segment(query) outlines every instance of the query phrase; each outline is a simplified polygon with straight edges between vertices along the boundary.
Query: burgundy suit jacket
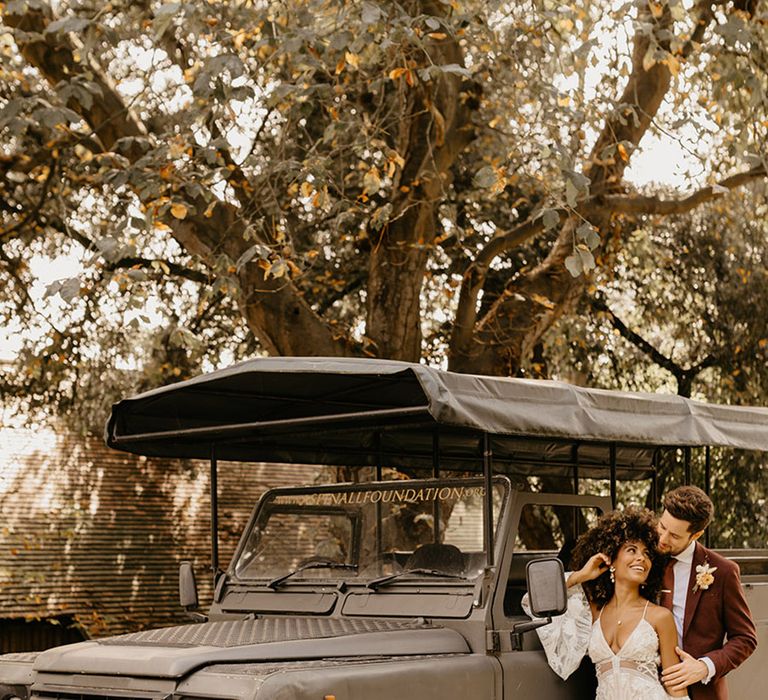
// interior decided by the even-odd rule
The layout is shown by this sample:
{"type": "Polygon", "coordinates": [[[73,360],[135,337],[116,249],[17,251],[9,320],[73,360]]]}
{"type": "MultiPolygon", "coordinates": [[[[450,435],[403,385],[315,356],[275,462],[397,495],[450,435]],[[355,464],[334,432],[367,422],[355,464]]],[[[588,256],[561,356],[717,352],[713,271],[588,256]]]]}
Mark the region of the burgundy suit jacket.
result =
{"type": "Polygon", "coordinates": [[[737,564],[706,548],[697,542],[692,564],[685,610],[683,629],[683,649],[695,658],[708,656],[715,665],[715,673],[708,684],[697,683],[687,689],[692,700],[727,700],[728,693],[724,676],[745,661],[754,650],[757,644],[756,630],[741,585],[739,568],[737,564]],[[696,587],[696,566],[706,563],[718,569],[713,573],[714,582],[705,590],[696,587]]]}

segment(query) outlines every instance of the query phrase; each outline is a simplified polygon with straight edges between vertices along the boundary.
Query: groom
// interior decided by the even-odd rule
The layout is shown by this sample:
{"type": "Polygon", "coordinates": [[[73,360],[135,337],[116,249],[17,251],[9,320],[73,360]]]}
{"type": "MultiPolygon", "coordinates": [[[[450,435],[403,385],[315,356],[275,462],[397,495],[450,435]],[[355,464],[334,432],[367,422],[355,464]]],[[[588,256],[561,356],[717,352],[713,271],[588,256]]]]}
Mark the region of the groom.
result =
{"type": "Polygon", "coordinates": [[[692,700],[727,700],[728,694],[724,676],[742,663],[754,650],[757,644],[756,631],[742,590],[738,565],[701,545],[698,541],[713,517],[713,504],[703,490],[692,486],[682,486],[667,493],[663,500],[664,510],[659,520],[659,549],[672,557],[665,573],[660,603],[672,611],[678,632],[680,663],[663,670],[662,680],[669,692],[687,689],[692,700]]]}

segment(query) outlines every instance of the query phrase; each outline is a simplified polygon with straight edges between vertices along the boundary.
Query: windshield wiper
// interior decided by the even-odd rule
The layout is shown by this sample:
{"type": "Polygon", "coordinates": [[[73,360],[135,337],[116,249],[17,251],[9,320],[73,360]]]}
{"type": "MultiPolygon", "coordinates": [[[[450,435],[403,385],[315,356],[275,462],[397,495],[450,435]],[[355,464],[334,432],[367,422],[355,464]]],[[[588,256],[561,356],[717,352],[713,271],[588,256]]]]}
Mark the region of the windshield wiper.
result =
{"type": "Polygon", "coordinates": [[[350,564],[329,560],[320,560],[307,563],[283,575],[273,579],[266,584],[271,589],[275,590],[286,580],[299,573],[311,569],[324,568],[354,570],[358,570],[358,565],[354,564],[350,564]]]}
{"type": "Polygon", "coordinates": [[[408,569],[370,581],[366,585],[366,587],[375,591],[380,587],[384,586],[408,574],[417,574],[443,578],[447,578],[469,580],[465,576],[449,573],[442,570],[419,568],[408,569]]]}

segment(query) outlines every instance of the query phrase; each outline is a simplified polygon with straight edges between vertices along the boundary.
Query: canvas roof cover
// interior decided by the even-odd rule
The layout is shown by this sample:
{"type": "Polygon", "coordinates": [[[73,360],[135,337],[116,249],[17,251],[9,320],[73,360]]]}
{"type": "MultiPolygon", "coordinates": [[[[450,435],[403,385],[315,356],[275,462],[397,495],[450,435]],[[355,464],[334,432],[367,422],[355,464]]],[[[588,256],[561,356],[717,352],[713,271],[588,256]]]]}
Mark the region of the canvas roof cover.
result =
{"type": "Polygon", "coordinates": [[[605,477],[613,443],[619,478],[648,477],[655,447],[718,446],[768,451],[768,409],[708,404],[673,395],[633,393],[581,388],[557,381],[501,378],[453,373],[418,364],[384,360],[324,358],[259,358],[123,400],[114,405],[105,436],[110,446],[143,455],[207,459],[215,442],[217,459],[360,466],[373,465],[432,468],[435,452],[442,470],[482,471],[482,434],[490,433],[495,471],[520,474],[543,473],[568,476],[577,462],[581,476],[605,477]]]}

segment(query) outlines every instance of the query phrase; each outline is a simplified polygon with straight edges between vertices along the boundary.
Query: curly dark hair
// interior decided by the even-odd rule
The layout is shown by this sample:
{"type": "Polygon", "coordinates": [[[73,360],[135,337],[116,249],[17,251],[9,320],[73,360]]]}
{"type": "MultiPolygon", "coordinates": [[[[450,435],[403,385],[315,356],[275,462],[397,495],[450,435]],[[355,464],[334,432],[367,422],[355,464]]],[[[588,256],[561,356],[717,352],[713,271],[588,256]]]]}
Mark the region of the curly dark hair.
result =
{"type": "MultiPolygon", "coordinates": [[[[664,570],[668,557],[658,551],[658,537],[655,515],[645,508],[629,507],[621,511],[611,511],[601,516],[595,525],[579,537],[572,555],[571,566],[574,571],[580,569],[594,554],[601,552],[605,554],[613,561],[624,543],[631,541],[642,542],[648,549],[651,559],[651,568],[647,580],[640,590],[641,596],[655,602],[661,589],[664,570]]],[[[599,606],[605,605],[611,598],[614,592],[614,585],[610,580],[608,569],[597,578],[584,583],[583,587],[589,600],[599,606]]]]}

